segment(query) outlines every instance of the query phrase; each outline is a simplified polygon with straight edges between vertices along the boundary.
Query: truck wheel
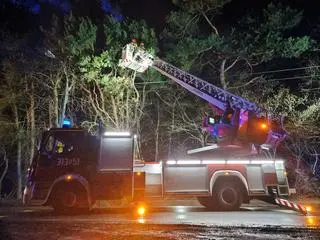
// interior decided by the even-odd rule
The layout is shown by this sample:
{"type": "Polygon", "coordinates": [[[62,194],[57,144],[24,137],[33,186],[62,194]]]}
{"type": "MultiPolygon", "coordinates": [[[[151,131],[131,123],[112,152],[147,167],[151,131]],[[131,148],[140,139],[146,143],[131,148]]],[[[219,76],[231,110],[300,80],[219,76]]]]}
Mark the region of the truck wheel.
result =
{"type": "Polygon", "coordinates": [[[214,199],[210,196],[208,197],[199,197],[197,198],[200,204],[209,210],[215,210],[215,206],[214,199]]]}
{"type": "Polygon", "coordinates": [[[88,199],[87,198],[87,194],[84,188],[78,184],[70,184],[62,186],[56,188],[53,192],[52,205],[55,211],[59,213],[72,213],[80,210],[85,211],[89,209],[88,199]]]}
{"type": "Polygon", "coordinates": [[[221,183],[214,187],[213,192],[213,200],[217,205],[217,209],[223,211],[234,211],[239,210],[242,203],[242,195],[240,189],[236,184],[231,182],[223,183],[219,182],[221,183]]]}

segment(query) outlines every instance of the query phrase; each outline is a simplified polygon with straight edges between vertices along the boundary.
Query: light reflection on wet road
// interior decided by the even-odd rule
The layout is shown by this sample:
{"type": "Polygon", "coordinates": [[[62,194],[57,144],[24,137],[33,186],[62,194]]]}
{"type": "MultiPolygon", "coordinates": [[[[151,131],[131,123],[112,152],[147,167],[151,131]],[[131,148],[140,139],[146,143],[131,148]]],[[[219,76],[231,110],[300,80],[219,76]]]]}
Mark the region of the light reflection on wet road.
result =
{"type": "Polygon", "coordinates": [[[0,209],[0,219],[4,221],[20,221],[24,222],[33,221],[52,222],[50,221],[59,222],[69,221],[78,222],[129,223],[156,224],[179,224],[202,225],[208,226],[212,225],[217,226],[240,226],[257,227],[261,226],[288,227],[315,227],[320,228],[320,214],[315,213],[309,216],[305,216],[290,210],[285,210],[275,207],[268,208],[260,207],[245,207],[236,212],[214,212],[208,211],[201,207],[189,206],[170,206],[166,207],[146,208],[146,214],[142,217],[137,214],[133,208],[94,209],[88,214],[64,215],[55,215],[50,208],[22,208],[0,209]]]}
{"type": "Polygon", "coordinates": [[[241,239],[283,239],[319,239],[320,233],[319,216],[315,215],[309,216],[303,216],[290,210],[281,210],[280,208],[246,207],[237,212],[210,212],[199,206],[167,206],[161,207],[147,208],[145,216],[140,216],[134,208],[93,209],[89,214],[57,215],[50,208],[38,207],[20,208],[22,207],[0,208],[0,239],[13,240],[40,240],[44,239],[48,240],[93,239],[148,239],[153,240],[162,239],[241,239]]]}

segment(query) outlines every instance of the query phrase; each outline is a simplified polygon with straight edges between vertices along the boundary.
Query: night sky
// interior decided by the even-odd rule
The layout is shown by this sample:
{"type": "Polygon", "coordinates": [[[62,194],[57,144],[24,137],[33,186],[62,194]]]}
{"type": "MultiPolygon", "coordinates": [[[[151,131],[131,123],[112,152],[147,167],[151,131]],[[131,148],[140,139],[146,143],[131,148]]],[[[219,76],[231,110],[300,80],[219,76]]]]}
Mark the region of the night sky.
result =
{"type": "Polygon", "coordinates": [[[102,20],[105,13],[115,16],[119,16],[137,19],[145,19],[150,26],[160,30],[164,27],[166,16],[173,7],[170,0],[154,0],[150,1],[144,0],[138,0],[136,1],[128,0],[113,1],[103,0],[35,0],[4,0],[4,2],[0,3],[0,19],[1,27],[6,26],[6,29],[15,32],[20,32],[22,33],[36,28],[40,25],[45,25],[50,24],[52,14],[62,16],[71,10],[75,16],[87,16],[97,21],[102,20]],[[68,4],[56,4],[63,2],[70,3],[68,4]]]}
{"type": "MultiPolygon", "coordinates": [[[[76,16],[88,16],[96,22],[101,22],[106,14],[110,14],[120,20],[127,18],[142,19],[146,21],[149,26],[154,28],[159,35],[164,28],[166,23],[166,18],[171,10],[178,10],[177,6],[173,5],[171,0],[3,0],[0,4],[0,27],[6,31],[12,32],[16,34],[28,34],[28,40],[30,47],[36,47],[42,44],[42,34],[39,30],[39,26],[50,27],[53,14],[62,17],[71,11],[76,16]]],[[[230,3],[226,4],[220,16],[218,16],[213,21],[221,33],[225,29],[230,29],[230,25],[237,22],[240,18],[246,14],[251,13],[259,17],[263,12],[263,8],[273,1],[267,0],[232,0],[230,3]]],[[[280,2],[284,5],[288,4],[293,8],[303,11],[304,16],[302,24],[297,28],[295,28],[293,34],[298,36],[305,35],[309,35],[315,39],[320,39],[320,32],[313,32],[313,30],[319,22],[319,17],[320,1],[302,0],[281,0],[276,2],[280,2]]],[[[267,70],[281,68],[289,68],[296,65],[289,60],[281,61],[281,66],[276,62],[269,64],[267,70]]],[[[295,88],[299,85],[290,84],[295,88]]],[[[255,70],[262,71],[260,68],[255,70]]],[[[278,78],[283,76],[279,74],[278,78]]]]}
{"type": "MultiPolygon", "coordinates": [[[[71,10],[75,15],[82,16],[88,16],[94,19],[98,20],[103,18],[104,13],[119,14],[125,17],[140,19],[144,19],[150,26],[155,28],[158,32],[162,30],[165,25],[165,20],[170,10],[176,9],[171,0],[120,0],[116,1],[102,0],[2,0],[1,7],[1,13],[0,20],[2,25],[5,22],[12,30],[23,31],[36,27],[40,24],[45,25],[50,21],[50,17],[53,13],[61,16],[71,10]]],[[[246,13],[251,12],[260,13],[262,8],[272,1],[262,0],[257,1],[251,0],[234,0],[225,6],[223,13],[219,18],[214,21],[221,27],[226,23],[230,23],[246,13]]],[[[320,8],[320,1],[293,0],[287,1],[276,1],[277,2],[289,3],[292,7],[304,11],[305,19],[300,31],[306,31],[313,27],[318,19],[318,11],[320,8]]]]}

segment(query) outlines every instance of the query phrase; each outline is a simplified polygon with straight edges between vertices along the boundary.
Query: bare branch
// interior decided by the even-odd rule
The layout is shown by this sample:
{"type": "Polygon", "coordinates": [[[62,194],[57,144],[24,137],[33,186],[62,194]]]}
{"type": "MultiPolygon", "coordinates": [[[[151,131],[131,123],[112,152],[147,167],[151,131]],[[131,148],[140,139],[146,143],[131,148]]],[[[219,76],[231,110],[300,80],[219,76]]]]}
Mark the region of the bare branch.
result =
{"type": "Polygon", "coordinates": [[[203,16],[213,30],[215,34],[219,36],[219,34],[217,28],[214,26],[205,13],[206,12],[201,11],[202,16],[203,16]]]}
{"type": "Polygon", "coordinates": [[[240,57],[239,56],[230,64],[232,65],[230,65],[226,68],[225,68],[224,72],[226,72],[232,68],[232,66],[233,68],[235,64],[239,61],[240,57]]]}

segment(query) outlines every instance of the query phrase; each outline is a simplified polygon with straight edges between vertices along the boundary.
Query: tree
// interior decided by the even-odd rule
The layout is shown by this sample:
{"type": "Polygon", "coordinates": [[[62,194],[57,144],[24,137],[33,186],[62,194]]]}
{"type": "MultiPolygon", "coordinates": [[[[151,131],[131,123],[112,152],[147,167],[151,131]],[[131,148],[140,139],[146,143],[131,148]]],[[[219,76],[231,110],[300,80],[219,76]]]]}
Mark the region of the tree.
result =
{"type": "Polygon", "coordinates": [[[19,90],[24,84],[24,80],[20,74],[14,63],[13,58],[11,61],[7,61],[3,63],[4,79],[4,83],[1,89],[1,97],[3,101],[6,105],[4,109],[9,110],[8,118],[12,120],[13,124],[13,133],[14,135],[12,139],[14,140],[16,148],[16,163],[17,185],[17,192],[16,196],[18,200],[22,198],[22,178],[23,180],[22,171],[22,165],[23,157],[22,159],[23,133],[23,129],[21,125],[21,118],[20,114],[21,112],[19,108],[22,103],[21,98],[23,94],[19,94],[19,90]]]}
{"type": "Polygon", "coordinates": [[[81,75],[81,87],[84,92],[83,98],[86,104],[86,110],[89,114],[88,121],[84,121],[84,126],[95,126],[98,119],[102,120],[107,129],[130,130],[135,131],[142,115],[146,96],[145,88],[137,89],[134,84],[136,74],[130,71],[121,69],[117,66],[120,56],[122,47],[129,42],[131,38],[135,37],[153,49],[156,41],[154,32],[148,28],[144,22],[127,21],[119,22],[112,17],[106,17],[103,27],[106,40],[104,49],[97,49],[95,44],[96,40],[94,33],[96,29],[93,23],[88,19],[81,19],[77,24],[72,18],[66,36],[66,41],[69,51],[77,62],[78,70],[81,75]]]}
{"type": "MultiPolygon", "coordinates": [[[[318,53],[313,50],[318,49],[315,40],[309,35],[297,35],[296,29],[301,23],[303,16],[302,12],[297,11],[281,4],[268,4],[261,14],[250,14],[234,21],[233,24],[224,24],[223,29],[216,23],[223,8],[229,1],[174,1],[182,9],[169,15],[167,27],[162,34],[162,42],[166,53],[165,58],[170,62],[207,80],[254,102],[270,110],[275,115],[285,114],[287,120],[284,126],[290,135],[290,142],[293,143],[295,138],[299,143],[303,139],[312,141],[319,136],[319,95],[316,94],[317,90],[317,57],[307,57],[318,53]],[[292,76],[301,81],[301,86],[307,94],[302,94],[280,81],[268,80],[272,78],[279,78],[277,74],[254,74],[255,71],[264,72],[269,68],[288,62],[288,60],[295,63],[295,67],[308,61],[310,67],[306,75],[310,75],[310,81],[306,81],[302,78],[292,76]]],[[[202,103],[197,103],[194,108],[203,107],[202,103]]],[[[291,149],[292,154],[298,154],[291,149]]],[[[184,123],[188,122],[184,119],[184,123]]]]}
{"type": "Polygon", "coordinates": [[[301,21],[302,17],[302,13],[285,6],[279,5],[269,4],[263,13],[262,17],[253,16],[249,15],[239,20],[235,26],[231,26],[218,33],[218,27],[212,28],[212,22],[207,20],[216,18],[219,12],[214,10],[214,6],[223,6],[225,1],[200,1],[204,4],[197,4],[191,1],[184,1],[183,8],[184,11],[180,11],[171,13],[168,19],[168,25],[163,34],[163,40],[170,43],[165,45],[168,60],[177,63],[185,69],[213,80],[212,75],[219,76],[219,84],[225,89],[246,83],[253,83],[261,78],[257,77],[252,78],[251,73],[254,67],[267,63],[276,58],[296,58],[308,51],[311,47],[311,39],[307,36],[295,37],[288,35],[288,32],[296,27],[301,21]],[[200,21],[203,12],[210,15],[205,18],[208,27],[202,27],[203,22],[200,21]],[[237,74],[238,78],[231,77],[237,74]]]}

